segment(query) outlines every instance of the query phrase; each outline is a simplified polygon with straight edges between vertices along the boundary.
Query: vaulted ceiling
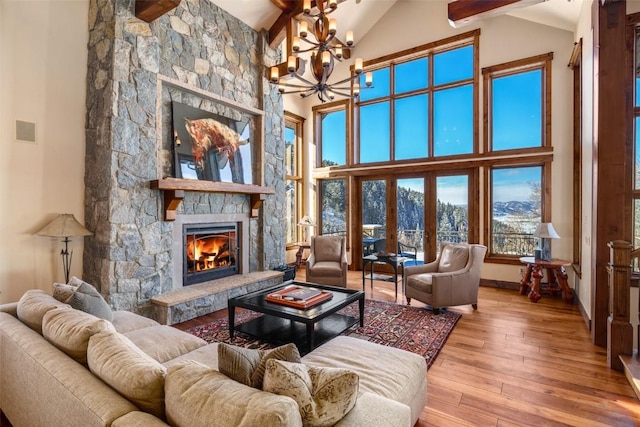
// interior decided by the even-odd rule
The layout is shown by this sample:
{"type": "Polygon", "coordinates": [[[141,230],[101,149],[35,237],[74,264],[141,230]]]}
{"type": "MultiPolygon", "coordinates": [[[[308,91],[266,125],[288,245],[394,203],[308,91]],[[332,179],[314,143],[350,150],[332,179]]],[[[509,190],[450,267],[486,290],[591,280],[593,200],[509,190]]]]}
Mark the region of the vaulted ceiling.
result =
{"type": "MultiPolygon", "coordinates": [[[[449,14],[456,26],[462,26],[486,17],[505,14],[570,31],[574,31],[584,0],[457,0],[449,3],[449,14]]],[[[298,14],[302,7],[302,0],[210,0],[256,30],[269,29],[273,40],[277,34],[283,28],[286,18],[298,14]]],[[[357,38],[362,38],[388,10],[398,1],[412,1],[410,0],[342,0],[334,16],[339,19],[340,27],[354,30],[357,38]]],[[[425,1],[448,1],[446,0],[421,0],[425,1]]]]}

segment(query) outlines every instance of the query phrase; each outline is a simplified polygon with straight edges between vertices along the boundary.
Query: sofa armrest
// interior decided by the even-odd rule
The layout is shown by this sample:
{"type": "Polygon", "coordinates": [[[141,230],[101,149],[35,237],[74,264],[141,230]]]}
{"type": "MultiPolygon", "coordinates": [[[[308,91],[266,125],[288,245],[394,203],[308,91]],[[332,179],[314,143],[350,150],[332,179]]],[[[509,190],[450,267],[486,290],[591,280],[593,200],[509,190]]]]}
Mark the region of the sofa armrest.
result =
{"type": "Polygon", "coordinates": [[[9,303],[0,305],[0,312],[8,313],[9,314],[17,318],[17,312],[18,302],[13,302],[15,303],[9,303]]]}
{"type": "Polygon", "coordinates": [[[170,426],[158,418],[148,413],[143,412],[139,411],[133,411],[122,416],[116,419],[111,425],[111,427],[165,427],[170,426]]]}
{"type": "Polygon", "coordinates": [[[356,427],[365,426],[388,427],[411,427],[411,409],[406,405],[396,401],[368,392],[366,392],[358,397],[355,405],[350,412],[335,425],[337,427],[356,427]]]}

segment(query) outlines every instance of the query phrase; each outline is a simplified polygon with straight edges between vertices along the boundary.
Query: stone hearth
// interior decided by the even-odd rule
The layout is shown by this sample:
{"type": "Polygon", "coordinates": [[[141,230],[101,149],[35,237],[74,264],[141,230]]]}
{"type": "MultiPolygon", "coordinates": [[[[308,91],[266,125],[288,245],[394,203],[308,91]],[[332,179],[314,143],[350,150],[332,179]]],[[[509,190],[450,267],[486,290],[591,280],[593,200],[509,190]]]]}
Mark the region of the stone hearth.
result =
{"type": "Polygon", "coordinates": [[[150,301],[182,285],[175,283],[175,264],[173,243],[174,223],[164,221],[163,192],[149,188],[150,181],[172,176],[172,149],[171,102],[175,101],[222,115],[233,113],[233,105],[244,106],[259,112],[261,150],[254,157],[264,186],[276,191],[266,197],[257,216],[252,216],[249,196],[245,194],[187,192],[176,214],[180,216],[215,215],[242,216],[247,225],[248,264],[243,273],[265,272],[284,262],[284,171],[283,110],[280,95],[265,79],[265,67],[276,63],[280,52],[268,47],[266,32],[258,33],[207,0],[183,0],[176,9],[148,24],[134,17],[135,2],[128,0],[90,0],[87,87],[86,172],[85,178],[86,196],[85,223],[95,234],[85,239],[84,279],[95,284],[113,308],[134,311],[149,317],[157,317],[156,306],[150,301]]]}
{"type": "Polygon", "coordinates": [[[165,293],[151,299],[155,312],[154,318],[161,323],[169,325],[182,322],[226,308],[228,299],[237,296],[262,289],[282,283],[283,273],[275,271],[266,271],[233,276],[228,278],[190,286],[165,293]]]}

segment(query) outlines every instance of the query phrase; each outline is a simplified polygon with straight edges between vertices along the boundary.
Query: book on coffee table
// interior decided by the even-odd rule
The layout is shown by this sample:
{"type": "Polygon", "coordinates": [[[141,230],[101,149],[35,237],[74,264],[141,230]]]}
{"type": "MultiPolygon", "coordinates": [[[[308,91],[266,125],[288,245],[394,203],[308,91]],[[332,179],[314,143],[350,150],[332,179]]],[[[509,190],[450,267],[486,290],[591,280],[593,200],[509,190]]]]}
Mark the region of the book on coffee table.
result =
{"type": "Polygon", "coordinates": [[[269,294],[265,298],[265,300],[270,302],[289,306],[302,309],[309,308],[332,298],[333,296],[332,292],[311,287],[295,286],[291,286],[269,294]]]}

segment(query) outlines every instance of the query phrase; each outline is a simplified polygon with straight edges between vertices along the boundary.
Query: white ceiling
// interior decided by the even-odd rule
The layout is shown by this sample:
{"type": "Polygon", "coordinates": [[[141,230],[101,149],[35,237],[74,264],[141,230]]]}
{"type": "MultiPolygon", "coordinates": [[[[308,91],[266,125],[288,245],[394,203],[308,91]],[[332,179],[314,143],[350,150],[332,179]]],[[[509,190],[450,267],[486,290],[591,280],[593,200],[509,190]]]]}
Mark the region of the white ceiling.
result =
{"type": "MultiPolygon", "coordinates": [[[[546,0],[544,2],[521,8],[507,14],[512,16],[574,32],[584,0],[546,0]]],[[[340,4],[334,15],[340,22],[340,27],[354,30],[356,39],[365,35],[369,30],[388,10],[397,1],[448,1],[444,0],[348,0],[340,4]]],[[[281,12],[270,0],[210,0],[214,3],[256,30],[269,29],[281,12]]]]}

